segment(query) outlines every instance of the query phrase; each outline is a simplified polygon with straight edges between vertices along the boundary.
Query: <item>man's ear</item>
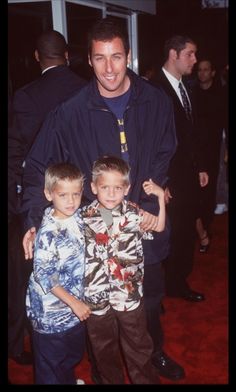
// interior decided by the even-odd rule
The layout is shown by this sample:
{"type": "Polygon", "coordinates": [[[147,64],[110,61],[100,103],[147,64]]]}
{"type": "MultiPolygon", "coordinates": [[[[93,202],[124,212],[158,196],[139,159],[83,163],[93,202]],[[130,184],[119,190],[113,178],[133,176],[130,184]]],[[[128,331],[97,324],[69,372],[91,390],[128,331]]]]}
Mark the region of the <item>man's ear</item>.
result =
{"type": "Polygon", "coordinates": [[[39,62],[40,61],[39,56],[39,54],[37,48],[34,52],[34,56],[37,62],[39,62]]]}
{"type": "Polygon", "coordinates": [[[96,195],[97,195],[97,187],[94,182],[91,182],[91,189],[93,194],[96,195]]]}
{"type": "Polygon", "coordinates": [[[91,67],[92,67],[92,65],[90,55],[88,55],[88,62],[91,67]]]}
{"type": "Polygon", "coordinates": [[[124,193],[126,197],[128,194],[130,189],[130,185],[128,185],[124,193]]]}
{"type": "Polygon", "coordinates": [[[177,51],[174,49],[170,49],[169,53],[169,57],[173,60],[175,60],[177,57],[177,51]]]}
{"type": "Polygon", "coordinates": [[[127,66],[129,67],[131,63],[131,51],[130,48],[128,53],[127,60],[127,66]]]}
{"type": "Polygon", "coordinates": [[[51,193],[46,189],[44,189],[44,194],[46,198],[48,201],[52,201],[51,193]]]}

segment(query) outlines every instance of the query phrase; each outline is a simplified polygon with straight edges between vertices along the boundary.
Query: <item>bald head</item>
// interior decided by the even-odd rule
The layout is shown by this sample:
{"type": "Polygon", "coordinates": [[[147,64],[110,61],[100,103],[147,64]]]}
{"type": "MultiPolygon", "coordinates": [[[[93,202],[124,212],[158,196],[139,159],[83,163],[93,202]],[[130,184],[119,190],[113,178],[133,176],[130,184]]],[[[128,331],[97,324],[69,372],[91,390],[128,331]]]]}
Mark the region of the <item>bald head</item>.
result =
{"type": "Polygon", "coordinates": [[[53,65],[65,64],[68,57],[67,43],[63,35],[57,31],[53,30],[49,30],[41,34],[37,40],[36,45],[35,56],[37,61],[39,61],[42,69],[47,67],[53,65]]]}

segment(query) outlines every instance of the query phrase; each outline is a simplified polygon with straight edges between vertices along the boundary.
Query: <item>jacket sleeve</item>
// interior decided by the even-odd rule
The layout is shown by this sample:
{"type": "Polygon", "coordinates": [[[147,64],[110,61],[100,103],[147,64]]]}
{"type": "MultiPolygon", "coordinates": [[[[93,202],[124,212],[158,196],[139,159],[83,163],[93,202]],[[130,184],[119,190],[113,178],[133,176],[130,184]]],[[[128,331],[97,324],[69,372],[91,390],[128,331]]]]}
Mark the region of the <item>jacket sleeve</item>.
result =
{"type": "Polygon", "coordinates": [[[30,151],[26,158],[23,179],[23,194],[21,210],[24,220],[24,228],[27,230],[32,227],[39,227],[43,214],[44,209],[48,203],[43,193],[44,187],[44,177],[46,168],[51,164],[64,161],[64,162],[68,161],[69,157],[65,142],[62,136],[61,128],[63,128],[64,122],[60,115],[60,109],[55,109],[54,111],[50,112],[42,126],[38,135],[30,151]]]}
{"type": "Polygon", "coordinates": [[[15,131],[18,137],[21,141],[23,148],[24,155],[22,158],[22,163],[33,142],[42,124],[42,116],[38,113],[40,113],[35,103],[33,98],[27,94],[28,93],[21,89],[16,92],[14,98],[13,104],[14,116],[14,121],[15,131]]]}
{"type": "Polygon", "coordinates": [[[40,122],[38,118],[34,113],[36,112],[33,102],[24,91],[18,90],[14,96],[11,107],[11,119],[8,130],[8,190],[9,194],[8,203],[9,211],[17,213],[18,203],[18,197],[16,191],[17,185],[22,185],[22,181],[21,179],[23,172],[22,165],[29,147],[27,146],[31,145],[33,139],[32,137],[38,130],[40,126],[40,122]]]}
{"type": "MultiPolygon", "coordinates": [[[[145,180],[152,178],[153,181],[164,188],[168,181],[168,170],[171,158],[172,158],[176,150],[177,144],[174,116],[173,106],[171,101],[166,94],[161,97],[162,101],[161,104],[156,111],[155,123],[156,125],[153,132],[153,144],[150,143],[150,151],[151,157],[150,167],[145,180]]],[[[157,214],[159,210],[156,196],[151,195],[147,196],[143,190],[142,190],[140,202],[141,207],[151,213],[157,214]]]]}

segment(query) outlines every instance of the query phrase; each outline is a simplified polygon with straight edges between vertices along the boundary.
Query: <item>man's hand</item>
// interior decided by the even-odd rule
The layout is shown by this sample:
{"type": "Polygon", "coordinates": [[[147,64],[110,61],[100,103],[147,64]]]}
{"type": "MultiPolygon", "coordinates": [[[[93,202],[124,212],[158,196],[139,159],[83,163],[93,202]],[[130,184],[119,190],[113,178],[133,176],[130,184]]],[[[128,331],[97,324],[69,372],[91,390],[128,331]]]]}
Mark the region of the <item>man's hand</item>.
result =
{"type": "Polygon", "coordinates": [[[200,172],[199,175],[199,179],[200,185],[201,187],[205,187],[208,184],[209,178],[208,174],[205,172],[200,172]]]}
{"type": "Polygon", "coordinates": [[[26,260],[34,258],[33,257],[33,246],[36,235],[36,229],[35,227],[31,227],[26,233],[23,238],[23,246],[26,260]]]}

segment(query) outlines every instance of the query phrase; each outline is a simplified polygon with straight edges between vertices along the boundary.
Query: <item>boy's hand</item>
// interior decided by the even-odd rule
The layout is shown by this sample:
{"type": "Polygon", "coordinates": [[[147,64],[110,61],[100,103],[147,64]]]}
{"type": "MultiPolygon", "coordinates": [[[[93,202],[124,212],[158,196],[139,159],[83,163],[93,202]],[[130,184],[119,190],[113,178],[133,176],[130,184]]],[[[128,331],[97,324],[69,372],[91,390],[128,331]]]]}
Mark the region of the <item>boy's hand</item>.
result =
{"type": "Polygon", "coordinates": [[[88,305],[87,305],[83,302],[79,300],[75,300],[77,301],[74,301],[72,306],[71,307],[73,311],[76,315],[81,321],[85,321],[90,315],[91,314],[91,310],[88,305]]]}
{"type": "Polygon", "coordinates": [[[157,196],[158,198],[163,197],[164,197],[164,190],[150,179],[148,180],[150,181],[145,181],[143,184],[143,188],[146,194],[148,195],[152,194],[157,196]]]}

